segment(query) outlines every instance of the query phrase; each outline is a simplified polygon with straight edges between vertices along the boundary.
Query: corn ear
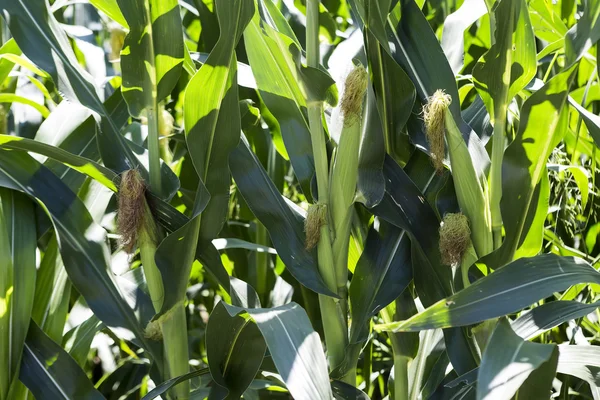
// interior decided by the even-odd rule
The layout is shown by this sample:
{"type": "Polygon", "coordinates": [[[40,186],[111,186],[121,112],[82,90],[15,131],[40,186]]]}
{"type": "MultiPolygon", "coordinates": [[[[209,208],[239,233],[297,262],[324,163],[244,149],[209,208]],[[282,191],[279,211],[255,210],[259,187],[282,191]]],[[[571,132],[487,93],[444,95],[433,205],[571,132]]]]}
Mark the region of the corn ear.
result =
{"type": "Polygon", "coordinates": [[[338,288],[345,288],[347,279],[347,260],[352,214],[352,208],[355,198],[358,175],[358,166],[359,150],[361,139],[363,106],[368,82],[368,76],[364,67],[360,64],[351,71],[346,80],[341,106],[344,123],[331,172],[331,190],[329,198],[330,212],[334,233],[333,250],[338,288]]]}
{"type": "Polygon", "coordinates": [[[478,256],[482,257],[493,251],[493,240],[491,222],[491,216],[486,181],[478,178],[466,144],[457,126],[451,113],[447,112],[452,99],[449,95],[438,89],[431,97],[424,109],[424,116],[427,136],[431,146],[433,162],[439,172],[439,162],[443,157],[443,134],[445,126],[445,140],[447,144],[455,190],[460,208],[470,223],[473,244],[478,256]]]}
{"type": "Polygon", "coordinates": [[[457,126],[451,113],[446,113],[445,119],[446,125],[446,136],[454,184],[459,206],[470,222],[471,236],[475,250],[480,258],[493,251],[493,241],[489,200],[487,194],[487,181],[479,179],[473,165],[468,149],[460,131],[457,126]]]}

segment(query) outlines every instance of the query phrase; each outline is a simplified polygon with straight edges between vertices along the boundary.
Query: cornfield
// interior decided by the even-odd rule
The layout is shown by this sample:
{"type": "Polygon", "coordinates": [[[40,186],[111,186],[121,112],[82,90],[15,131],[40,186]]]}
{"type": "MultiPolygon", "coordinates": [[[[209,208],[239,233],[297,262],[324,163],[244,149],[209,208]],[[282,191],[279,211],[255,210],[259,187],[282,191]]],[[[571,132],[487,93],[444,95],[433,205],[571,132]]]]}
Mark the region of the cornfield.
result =
{"type": "Polygon", "coordinates": [[[600,399],[600,166],[600,0],[0,0],[0,400],[111,399],[296,399],[301,400],[600,399]]]}

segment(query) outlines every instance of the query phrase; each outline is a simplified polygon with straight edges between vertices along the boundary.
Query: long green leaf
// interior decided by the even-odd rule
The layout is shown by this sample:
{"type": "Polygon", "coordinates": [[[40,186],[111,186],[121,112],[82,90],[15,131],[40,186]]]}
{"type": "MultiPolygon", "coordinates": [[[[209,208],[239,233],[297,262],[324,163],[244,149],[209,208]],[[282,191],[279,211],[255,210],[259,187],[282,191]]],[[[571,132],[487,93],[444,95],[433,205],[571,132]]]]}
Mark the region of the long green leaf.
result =
{"type": "Polygon", "coordinates": [[[75,399],[88,400],[103,400],[104,398],[95,388],[84,372],[70,356],[58,345],[45,335],[41,329],[32,321],[30,325],[24,350],[20,373],[20,378],[38,400],[56,400],[60,399],[69,400],[75,399]]]}
{"type": "Polygon", "coordinates": [[[20,193],[7,189],[0,189],[0,361],[4,367],[0,371],[0,398],[8,400],[11,396],[11,386],[16,385],[21,357],[31,315],[35,288],[36,272],[35,254],[37,240],[35,226],[35,215],[32,202],[25,196],[20,193]]]}
{"type": "Polygon", "coordinates": [[[411,331],[469,325],[515,312],[572,285],[580,283],[600,283],[600,274],[585,261],[572,257],[562,257],[551,254],[545,254],[536,257],[519,259],[483,278],[454,295],[442,300],[415,316],[407,320],[379,326],[379,329],[398,331],[411,331]]]}
{"type": "MultiPolygon", "coordinates": [[[[557,345],[532,343],[524,341],[512,331],[510,325],[505,319],[501,319],[497,325],[484,352],[481,366],[478,373],[477,398],[486,400],[497,399],[511,399],[523,384],[523,390],[527,390],[528,377],[535,378],[535,383],[532,379],[529,383],[535,385],[537,392],[531,393],[537,398],[545,398],[549,396],[552,382],[555,374],[558,357],[557,345]]],[[[526,398],[533,398],[519,392],[526,398]]]]}

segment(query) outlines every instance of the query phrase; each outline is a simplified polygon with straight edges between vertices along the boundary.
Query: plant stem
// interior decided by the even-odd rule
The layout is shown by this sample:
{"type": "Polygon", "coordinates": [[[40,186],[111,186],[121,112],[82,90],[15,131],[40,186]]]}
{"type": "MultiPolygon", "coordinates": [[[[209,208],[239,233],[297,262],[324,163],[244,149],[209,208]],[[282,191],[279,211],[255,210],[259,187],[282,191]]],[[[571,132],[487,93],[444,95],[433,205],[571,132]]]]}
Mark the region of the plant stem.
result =
{"type": "Polygon", "coordinates": [[[157,107],[149,107],[147,110],[148,132],[147,141],[148,141],[149,161],[150,187],[154,193],[160,193],[161,186],[160,163],[160,155],[159,132],[157,111],[157,107]]]}
{"type": "Polygon", "coordinates": [[[408,363],[410,359],[408,357],[398,354],[394,350],[394,357],[393,355],[394,365],[394,396],[393,400],[409,400],[408,383],[408,363]]]}
{"type": "MultiPolygon", "coordinates": [[[[163,334],[165,354],[168,366],[169,374],[171,378],[180,376],[189,372],[189,360],[187,328],[185,309],[183,304],[178,304],[170,311],[168,316],[165,320],[161,322],[161,329],[163,334]]],[[[186,380],[173,388],[170,395],[176,400],[189,399],[190,387],[190,382],[186,380]]]]}
{"type": "Polygon", "coordinates": [[[496,108],[494,119],[492,155],[490,173],[490,203],[492,222],[492,228],[494,244],[494,249],[499,248],[502,242],[502,219],[500,203],[502,196],[502,166],[505,143],[505,136],[507,112],[507,106],[504,104],[496,108]]]}
{"type": "MultiPolygon", "coordinates": [[[[331,370],[343,363],[345,355],[345,349],[348,341],[346,317],[338,299],[327,296],[319,295],[320,306],[330,366],[331,370]]],[[[327,220],[330,221],[327,205],[329,196],[329,185],[328,162],[325,139],[322,123],[322,102],[318,99],[308,97],[308,112],[312,146],[318,190],[319,203],[325,206],[328,214],[327,220]]],[[[333,255],[330,229],[331,225],[327,224],[321,227],[321,236],[317,247],[319,272],[330,290],[337,294],[337,280],[333,255]]],[[[307,33],[306,38],[307,48],[306,55],[308,67],[319,68],[319,0],[307,0],[307,33]]],[[[354,386],[355,382],[347,382],[354,386]]]]}

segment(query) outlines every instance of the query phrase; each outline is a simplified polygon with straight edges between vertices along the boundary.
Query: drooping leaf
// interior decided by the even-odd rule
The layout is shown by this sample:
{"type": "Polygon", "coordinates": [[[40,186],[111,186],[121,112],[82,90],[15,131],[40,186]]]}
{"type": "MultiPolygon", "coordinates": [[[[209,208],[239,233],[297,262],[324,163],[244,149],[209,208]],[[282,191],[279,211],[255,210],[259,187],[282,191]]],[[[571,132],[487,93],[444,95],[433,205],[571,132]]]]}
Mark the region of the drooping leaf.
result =
{"type": "Polygon", "coordinates": [[[318,293],[335,296],[326,286],[319,273],[315,255],[307,250],[305,246],[305,236],[303,228],[303,222],[304,218],[288,205],[271,180],[255,155],[249,149],[247,142],[244,137],[240,144],[231,154],[229,161],[231,172],[240,192],[257,219],[267,228],[274,246],[290,273],[304,286],[318,293]]]}
{"type": "Polygon", "coordinates": [[[95,388],[84,372],[70,356],[57,344],[47,337],[39,327],[32,321],[27,334],[20,373],[20,378],[36,398],[40,400],[51,400],[62,399],[103,400],[104,398],[95,388]]]}
{"type": "Polygon", "coordinates": [[[501,319],[497,325],[484,352],[481,366],[478,373],[477,399],[509,399],[518,392],[526,398],[533,398],[522,392],[527,392],[535,397],[544,398],[549,396],[553,379],[555,374],[558,357],[557,346],[552,344],[541,344],[524,341],[514,333],[506,319],[501,319]],[[532,388],[527,387],[534,384],[536,391],[531,392],[532,388]]]}
{"type": "MultiPolygon", "coordinates": [[[[390,157],[386,157],[383,170],[386,181],[386,192],[380,203],[372,209],[373,213],[405,231],[411,242],[411,256],[413,268],[413,277],[417,293],[425,306],[430,306],[445,297],[450,296],[453,292],[451,285],[451,270],[446,266],[442,265],[439,249],[439,219],[419,189],[411,179],[390,157]]],[[[448,345],[449,352],[455,368],[464,372],[476,367],[476,356],[468,342],[473,339],[462,329],[449,329],[444,332],[448,345]]]]}
{"type": "Polygon", "coordinates": [[[585,261],[572,257],[561,257],[550,253],[530,258],[522,258],[513,262],[483,278],[454,295],[440,301],[408,320],[380,326],[380,329],[398,331],[410,331],[468,325],[509,314],[532,304],[572,285],[580,283],[600,283],[600,274],[585,261]]]}

